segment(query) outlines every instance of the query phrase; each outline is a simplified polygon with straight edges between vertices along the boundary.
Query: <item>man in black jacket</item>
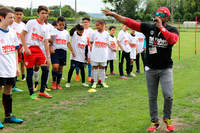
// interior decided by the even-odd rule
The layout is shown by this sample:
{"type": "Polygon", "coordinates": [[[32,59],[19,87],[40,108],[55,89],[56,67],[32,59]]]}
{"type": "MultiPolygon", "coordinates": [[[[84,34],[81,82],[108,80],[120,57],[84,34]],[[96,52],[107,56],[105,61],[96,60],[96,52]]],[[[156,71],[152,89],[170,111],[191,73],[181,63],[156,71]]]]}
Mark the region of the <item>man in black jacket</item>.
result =
{"type": "Polygon", "coordinates": [[[168,8],[164,7],[160,7],[156,12],[155,17],[155,24],[143,23],[138,22],[129,18],[124,17],[112,12],[108,10],[102,10],[103,13],[108,16],[112,16],[122,23],[126,25],[132,29],[141,32],[145,35],[147,44],[146,49],[146,66],[145,66],[147,86],[148,90],[149,102],[150,113],[152,126],[146,129],[151,132],[155,132],[159,125],[158,112],[157,105],[158,85],[160,81],[164,98],[163,120],[166,124],[166,128],[170,131],[174,131],[174,126],[172,125],[171,114],[173,99],[173,74],[172,70],[173,62],[171,58],[172,50],[173,45],[177,43],[178,37],[178,32],[176,28],[171,26],[167,24],[170,16],[170,12],[168,8]]]}

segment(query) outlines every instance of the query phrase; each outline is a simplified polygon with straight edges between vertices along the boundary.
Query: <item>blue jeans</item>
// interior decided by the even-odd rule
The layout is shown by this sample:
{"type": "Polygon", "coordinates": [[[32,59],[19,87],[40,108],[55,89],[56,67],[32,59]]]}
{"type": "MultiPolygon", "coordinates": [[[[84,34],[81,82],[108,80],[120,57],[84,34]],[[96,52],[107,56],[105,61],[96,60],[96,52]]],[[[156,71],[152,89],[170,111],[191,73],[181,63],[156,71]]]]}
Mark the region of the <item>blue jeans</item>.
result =
{"type": "Polygon", "coordinates": [[[147,84],[149,101],[149,105],[151,120],[153,122],[158,122],[158,109],[157,104],[158,88],[159,82],[160,82],[164,99],[164,107],[163,111],[164,115],[163,118],[165,118],[170,119],[172,110],[173,98],[173,75],[172,68],[169,68],[165,69],[150,69],[146,71],[146,80],[147,84]]]}

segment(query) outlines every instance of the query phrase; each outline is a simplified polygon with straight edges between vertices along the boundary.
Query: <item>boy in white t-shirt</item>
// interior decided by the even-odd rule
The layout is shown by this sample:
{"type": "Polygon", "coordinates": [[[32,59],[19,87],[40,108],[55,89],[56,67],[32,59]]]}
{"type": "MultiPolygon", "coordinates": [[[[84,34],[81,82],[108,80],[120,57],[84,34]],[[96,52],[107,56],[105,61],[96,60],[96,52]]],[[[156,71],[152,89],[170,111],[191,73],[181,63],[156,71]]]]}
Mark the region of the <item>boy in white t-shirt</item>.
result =
{"type": "MultiPolygon", "coordinates": [[[[33,99],[37,100],[39,99],[37,95],[34,93],[33,86],[33,79],[32,81],[33,73],[33,67],[37,65],[44,66],[48,66],[50,62],[49,48],[49,44],[48,42],[49,38],[49,34],[44,23],[44,20],[47,18],[48,14],[48,8],[45,6],[39,6],[37,11],[38,13],[38,19],[29,20],[26,25],[25,28],[22,33],[21,36],[22,43],[25,50],[24,54],[25,64],[25,65],[27,69],[27,83],[30,95],[30,98],[33,99]],[[42,50],[43,46],[44,48],[45,46],[46,58],[42,50]]],[[[41,86],[39,94],[38,92],[39,96],[41,96],[47,98],[51,98],[52,96],[50,95],[45,91],[46,83],[48,76],[48,71],[42,67],[41,86]]]]}
{"type": "MultiPolygon", "coordinates": [[[[129,35],[130,44],[131,48],[130,57],[131,60],[130,65],[130,74],[133,70],[133,64],[136,59],[136,51],[137,45],[139,45],[138,39],[135,34],[136,31],[135,30],[131,30],[131,33],[129,35]]],[[[135,76],[137,75],[133,74],[132,73],[133,77],[137,77],[135,76]]]]}
{"type": "MultiPolygon", "coordinates": [[[[11,26],[10,27],[16,31],[19,43],[20,43],[20,48],[18,50],[18,62],[21,63],[21,69],[22,77],[22,81],[23,81],[27,80],[25,78],[24,63],[23,50],[21,41],[20,37],[21,33],[25,27],[25,25],[22,21],[23,15],[24,17],[23,9],[19,7],[16,7],[15,10],[15,20],[11,26]]],[[[13,85],[12,91],[14,92],[17,91],[15,92],[20,92],[24,90],[22,90],[17,88],[16,85],[13,85]]],[[[16,78],[17,80],[17,77],[16,78]]]]}
{"type": "Polygon", "coordinates": [[[69,34],[64,28],[66,24],[66,21],[64,17],[59,17],[57,20],[57,28],[52,31],[51,36],[52,45],[50,47],[51,58],[52,66],[52,79],[53,77],[52,88],[53,90],[57,90],[56,89],[60,90],[63,88],[60,86],[60,82],[62,77],[63,66],[67,65],[66,64],[67,49],[67,45],[72,52],[73,54],[72,48],[70,42],[70,38],[69,34]]]}
{"type": "Polygon", "coordinates": [[[107,61],[108,59],[106,69],[107,71],[107,67],[109,63],[110,65],[110,75],[115,75],[114,70],[113,61],[117,59],[116,57],[117,45],[117,40],[115,36],[114,36],[116,29],[116,27],[114,26],[110,26],[109,29],[109,33],[110,31],[109,37],[110,45],[107,47],[109,47],[108,52],[108,57],[107,61]]]}
{"type": "Polygon", "coordinates": [[[118,34],[118,45],[120,49],[119,52],[119,66],[120,78],[126,80],[128,79],[124,76],[123,68],[124,58],[126,59],[126,68],[127,76],[132,77],[132,75],[130,73],[130,54],[131,50],[129,38],[128,27],[125,25],[123,25],[122,29],[118,34]]]}
{"type": "Polygon", "coordinates": [[[136,69],[137,67],[136,73],[138,73],[139,75],[140,71],[140,60],[139,62],[140,58],[140,54],[141,55],[143,63],[143,68],[145,68],[145,56],[146,52],[144,47],[146,44],[146,40],[144,34],[140,32],[136,32],[135,34],[138,39],[139,43],[139,45],[137,45],[137,49],[136,62],[136,69]]]}
{"type": "MultiPolygon", "coordinates": [[[[34,91],[37,91],[39,80],[39,65],[35,65],[34,68],[34,81],[35,79],[34,87],[34,91]]],[[[51,89],[49,89],[47,83],[48,85],[49,75],[50,75],[49,72],[49,66],[41,66],[43,70],[42,73],[43,71],[42,75],[45,76],[43,75],[47,76],[46,79],[45,91],[51,91],[51,89]],[[48,75],[45,74],[48,73],[48,75]]],[[[52,30],[55,28],[50,24],[48,23],[48,19],[50,11],[48,9],[48,13],[47,18],[46,17],[44,21],[46,28],[46,29],[49,34],[49,41],[51,36],[51,34],[50,36],[52,30]]],[[[41,49],[45,56],[46,58],[46,54],[44,44],[41,48],[41,49]]]]}
{"type": "MultiPolygon", "coordinates": [[[[1,8],[0,9],[0,63],[1,61],[0,70],[0,90],[5,89],[3,90],[2,103],[4,108],[5,114],[5,118],[4,123],[18,123],[18,124],[23,122],[23,120],[17,118],[12,115],[12,97],[11,93],[12,91],[12,87],[15,82],[16,78],[15,77],[20,74],[18,63],[17,47],[18,48],[20,47],[19,44],[16,33],[13,29],[8,27],[14,22],[14,11],[9,8],[3,7],[1,8]]],[[[0,121],[0,128],[1,130],[4,126],[0,121]]]]}
{"type": "Polygon", "coordinates": [[[71,62],[70,69],[68,73],[68,80],[66,84],[66,88],[69,88],[70,86],[71,79],[73,72],[75,68],[79,68],[81,71],[82,85],[86,87],[88,87],[88,86],[85,82],[85,71],[84,69],[86,61],[85,53],[87,44],[87,39],[83,36],[84,28],[82,25],[79,24],[77,25],[73,28],[70,31],[70,36],[72,36],[72,48],[74,53],[75,54],[71,53],[71,62]]]}
{"type": "Polygon", "coordinates": [[[105,80],[105,68],[107,64],[108,52],[108,46],[110,42],[109,39],[109,35],[106,31],[105,33],[105,21],[102,19],[96,21],[96,29],[92,35],[90,41],[92,43],[91,52],[91,56],[90,56],[92,67],[93,67],[92,72],[92,76],[94,80],[94,82],[92,86],[93,89],[96,88],[97,84],[97,78],[98,68],[99,70],[99,80],[101,80],[101,83],[102,87],[108,88],[108,85],[104,82],[105,80]]]}

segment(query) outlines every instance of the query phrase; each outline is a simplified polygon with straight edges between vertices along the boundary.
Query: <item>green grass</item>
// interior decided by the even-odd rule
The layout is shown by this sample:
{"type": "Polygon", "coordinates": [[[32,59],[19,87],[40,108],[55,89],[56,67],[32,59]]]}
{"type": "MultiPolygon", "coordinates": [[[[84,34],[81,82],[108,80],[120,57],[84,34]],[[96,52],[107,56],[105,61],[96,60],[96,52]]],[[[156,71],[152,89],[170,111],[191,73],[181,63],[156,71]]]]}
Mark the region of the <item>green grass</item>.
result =
{"type": "MultiPolygon", "coordinates": [[[[29,98],[28,94],[28,90],[25,82],[17,81],[17,87],[25,91],[21,93],[13,93],[13,113],[17,116],[25,120],[25,122],[21,125],[9,124],[5,124],[5,128],[2,132],[15,133],[91,133],[145,133],[150,123],[147,92],[143,70],[135,79],[130,79],[126,81],[119,79],[119,76],[110,76],[106,81],[110,87],[107,89],[99,88],[96,93],[87,93],[88,88],[82,87],[80,82],[75,82],[73,77],[71,84],[71,88],[68,89],[64,88],[65,81],[62,81],[63,90],[56,90],[49,93],[53,95],[53,99],[45,99],[43,98],[39,101],[34,101],[29,98]]],[[[175,124],[177,128],[176,133],[198,133],[200,129],[199,109],[200,107],[200,92],[199,88],[200,84],[199,80],[200,72],[199,73],[200,67],[200,51],[197,51],[197,55],[194,54],[194,33],[190,32],[181,32],[181,61],[178,60],[178,42],[173,49],[174,71],[174,99],[173,112],[172,116],[175,120],[175,124]]],[[[159,95],[158,99],[159,107],[159,115],[162,119],[163,99],[161,89],[159,89],[159,95]]],[[[63,75],[66,80],[67,78],[67,73],[69,69],[69,55],[68,58],[68,63],[64,70],[63,75]]],[[[118,61],[115,61],[115,72],[118,72],[118,61]]],[[[0,114],[3,121],[3,107],[1,106],[0,114]]],[[[200,42],[198,38],[198,49],[200,42]]],[[[164,132],[162,128],[159,132],[164,132]]],[[[51,85],[49,81],[49,86],[51,85]]]]}

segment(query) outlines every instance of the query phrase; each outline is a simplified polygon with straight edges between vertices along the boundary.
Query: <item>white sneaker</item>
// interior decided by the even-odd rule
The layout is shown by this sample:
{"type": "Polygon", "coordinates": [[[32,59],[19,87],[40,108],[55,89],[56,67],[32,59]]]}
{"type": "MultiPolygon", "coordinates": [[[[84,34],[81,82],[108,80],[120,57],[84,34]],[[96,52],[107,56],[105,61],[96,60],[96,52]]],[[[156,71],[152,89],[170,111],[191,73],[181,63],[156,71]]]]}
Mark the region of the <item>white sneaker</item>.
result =
{"type": "Polygon", "coordinates": [[[66,83],[65,86],[66,88],[70,88],[70,83],[66,83]]]}
{"type": "Polygon", "coordinates": [[[63,78],[62,76],[61,80],[65,80],[64,76],[63,78]]]}
{"type": "Polygon", "coordinates": [[[102,87],[107,88],[109,87],[104,81],[102,84],[102,87]]]}
{"type": "Polygon", "coordinates": [[[89,87],[89,85],[85,83],[82,83],[82,86],[87,87],[89,87]]]}

